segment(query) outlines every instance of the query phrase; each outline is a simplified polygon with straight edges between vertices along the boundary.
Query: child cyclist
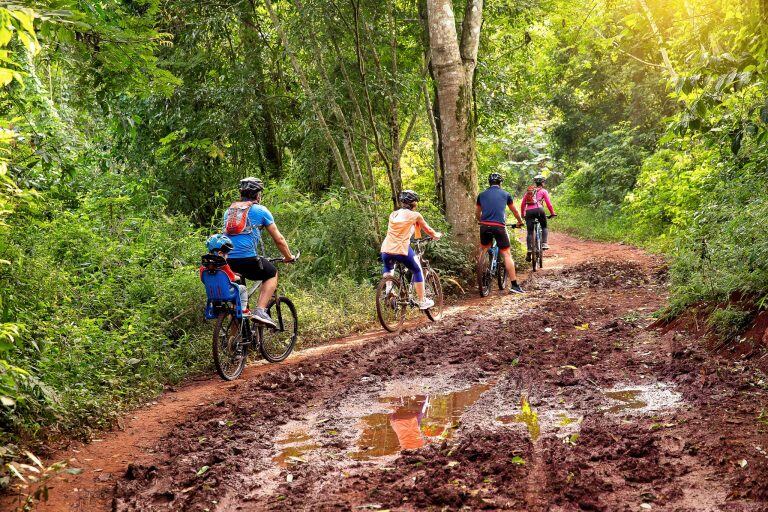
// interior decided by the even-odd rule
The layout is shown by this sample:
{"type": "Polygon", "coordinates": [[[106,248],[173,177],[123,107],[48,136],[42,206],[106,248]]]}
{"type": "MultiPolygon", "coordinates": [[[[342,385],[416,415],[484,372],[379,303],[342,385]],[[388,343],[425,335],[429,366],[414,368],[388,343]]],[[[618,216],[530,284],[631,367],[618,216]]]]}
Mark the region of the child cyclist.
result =
{"type": "MultiPolygon", "coordinates": [[[[239,276],[232,271],[230,267],[226,262],[229,252],[233,250],[234,246],[229,237],[221,234],[215,234],[208,239],[206,243],[209,254],[221,257],[223,265],[219,266],[219,270],[223,271],[227,276],[232,284],[237,287],[240,297],[243,316],[250,316],[251,313],[248,307],[248,295],[246,286],[237,283],[239,276]]],[[[200,266],[200,273],[201,279],[206,268],[205,266],[200,266]]]]}
{"type": "Polygon", "coordinates": [[[521,205],[521,214],[525,218],[527,230],[527,250],[526,261],[530,262],[532,252],[534,223],[535,219],[539,220],[542,230],[542,249],[549,249],[548,243],[548,238],[547,217],[542,203],[545,204],[550,213],[551,217],[556,217],[548,192],[544,187],[546,179],[543,175],[539,174],[534,177],[535,186],[529,186],[527,191],[524,195],[521,205]]]}
{"type": "Polygon", "coordinates": [[[415,211],[419,200],[418,194],[411,190],[404,190],[399,196],[401,207],[390,214],[388,224],[387,234],[381,246],[381,256],[383,263],[383,275],[392,274],[396,262],[403,263],[412,273],[412,280],[416,292],[419,308],[425,310],[434,306],[434,301],[425,297],[425,290],[424,279],[421,265],[410,245],[411,236],[415,234],[417,238],[421,236],[421,229],[436,240],[440,238],[442,234],[433,230],[426,222],[421,214],[415,211]]]}

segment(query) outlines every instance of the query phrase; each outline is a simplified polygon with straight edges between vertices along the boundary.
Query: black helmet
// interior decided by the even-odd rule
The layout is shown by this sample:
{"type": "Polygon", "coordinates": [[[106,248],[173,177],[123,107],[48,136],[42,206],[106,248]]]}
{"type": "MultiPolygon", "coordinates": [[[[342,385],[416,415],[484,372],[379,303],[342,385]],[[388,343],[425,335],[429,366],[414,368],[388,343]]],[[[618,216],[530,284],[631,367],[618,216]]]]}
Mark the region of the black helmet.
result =
{"type": "Polygon", "coordinates": [[[541,174],[537,174],[533,179],[534,183],[538,185],[540,185],[546,181],[546,178],[541,174]]]}
{"type": "Polygon", "coordinates": [[[498,185],[502,183],[503,179],[502,175],[499,173],[494,172],[489,175],[488,179],[489,185],[498,185]]]}
{"type": "Polygon", "coordinates": [[[417,193],[412,190],[403,190],[399,195],[399,200],[402,205],[410,207],[415,203],[419,201],[419,197],[417,193]]]}
{"type": "Polygon", "coordinates": [[[253,198],[260,192],[264,190],[264,186],[263,182],[259,179],[254,177],[247,177],[239,181],[239,189],[241,193],[244,197],[253,198]]]}

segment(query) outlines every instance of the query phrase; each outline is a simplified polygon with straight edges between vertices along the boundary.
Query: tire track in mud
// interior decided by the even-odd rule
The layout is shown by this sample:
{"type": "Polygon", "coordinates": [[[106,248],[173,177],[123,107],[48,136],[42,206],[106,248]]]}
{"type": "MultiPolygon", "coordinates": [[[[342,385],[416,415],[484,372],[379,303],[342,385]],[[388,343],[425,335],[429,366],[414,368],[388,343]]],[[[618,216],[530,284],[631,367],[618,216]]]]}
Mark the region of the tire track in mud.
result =
{"type": "MultiPolygon", "coordinates": [[[[757,368],[710,357],[698,339],[684,333],[661,333],[644,329],[666,296],[661,264],[627,246],[586,242],[554,234],[555,256],[546,260],[548,269],[526,279],[527,296],[469,300],[444,321],[397,335],[373,336],[364,342],[250,372],[234,385],[209,386],[222,392],[192,405],[170,421],[170,429],[153,444],[157,454],[137,458],[119,478],[103,483],[99,501],[70,501],[66,510],[164,511],[429,509],[550,510],[767,510],[768,458],[768,436],[755,420],[768,395],[756,382],[757,368]],[[367,449],[362,440],[368,414],[391,422],[402,403],[417,404],[426,397],[431,403],[418,428],[427,442],[424,446],[380,457],[357,459],[351,456],[367,449]],[[314,447],[281,465],[274,461],[291,432],[314,447]],[[490,388],[466,402],[460,392],[481,385],[490,388]],[[531,422],[520,421],[524,396],[530,406],[527,418],[536,416],[534,437],[531,422]],[[461,411],[458,419],[433,418],[446,407],[461,411]],[[605,394],[610,392],[632,395],[624,402],[605,394]]],[[[386,424],[378,435],[401,441],[386,424]]]]}

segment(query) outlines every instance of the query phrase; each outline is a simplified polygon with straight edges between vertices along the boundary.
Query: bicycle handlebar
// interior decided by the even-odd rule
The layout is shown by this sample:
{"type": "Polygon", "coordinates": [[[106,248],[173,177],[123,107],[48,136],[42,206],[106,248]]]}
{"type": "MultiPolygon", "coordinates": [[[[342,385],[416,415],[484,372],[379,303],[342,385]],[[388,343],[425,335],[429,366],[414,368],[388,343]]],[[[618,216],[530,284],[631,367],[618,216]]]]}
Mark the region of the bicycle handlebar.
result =
{"type": "Polygon", "coordinates": [[[281,262],[286,263],[294,263],[298,261],[300,257],[301,253],[301,251],[297,251],[297,252],[294,256],[293,260],[289,261],[285,261],[283,257],[271,258],[267,259],[272,263],[277,263],[281,262]]]}

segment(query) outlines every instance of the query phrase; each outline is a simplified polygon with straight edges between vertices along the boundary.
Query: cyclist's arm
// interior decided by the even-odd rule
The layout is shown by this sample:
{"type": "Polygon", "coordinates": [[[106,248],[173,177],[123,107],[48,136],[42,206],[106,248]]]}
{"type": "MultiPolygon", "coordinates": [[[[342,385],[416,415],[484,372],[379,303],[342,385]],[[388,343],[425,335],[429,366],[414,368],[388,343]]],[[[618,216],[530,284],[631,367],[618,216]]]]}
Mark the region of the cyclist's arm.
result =
{"type": "Polygon", "coordinates": [[[290,261],[294,259],[286,240],[279,230],[274,222],[265,227],[265,228],[270,235],[274,241],[280,253],[283,255],[284,259],[290,261]]]}
{"type": "Polygon", "coordinates": [[[517,220],[520,225],[524,222],[520,214],[515,206],[513,201],[512,201],[508,204],[508,208],[510,209],[517,220]]]}
{"type": "Polygon", "coordinates": [[[543,198],[546,205],[550,213],[550,215],[555,215],[555,213],[552,205],[550,199],[548,192],[546,190],[542,190],[543,192],[543,198]]]}
{"type": "Polygon", "coordinates": [[[482,215],[482,208],[480,204],[478,202],[476,205],[475,213],[475,217],[477,222],[480,222],[482,215]]]}
{"type": "Polygon", "coordinates": [[[520,207],[520,212],[521,216],[525,216],[526,208],[526,199],[524,194],[520,207]]]}
{"type": "Polygon", "coordinates": [[[429,226],[423,217],[419,214],[417,221],[417,226],[424,230],[428,235],[434,238],[439,238],[438,233],[429,226]]]}

